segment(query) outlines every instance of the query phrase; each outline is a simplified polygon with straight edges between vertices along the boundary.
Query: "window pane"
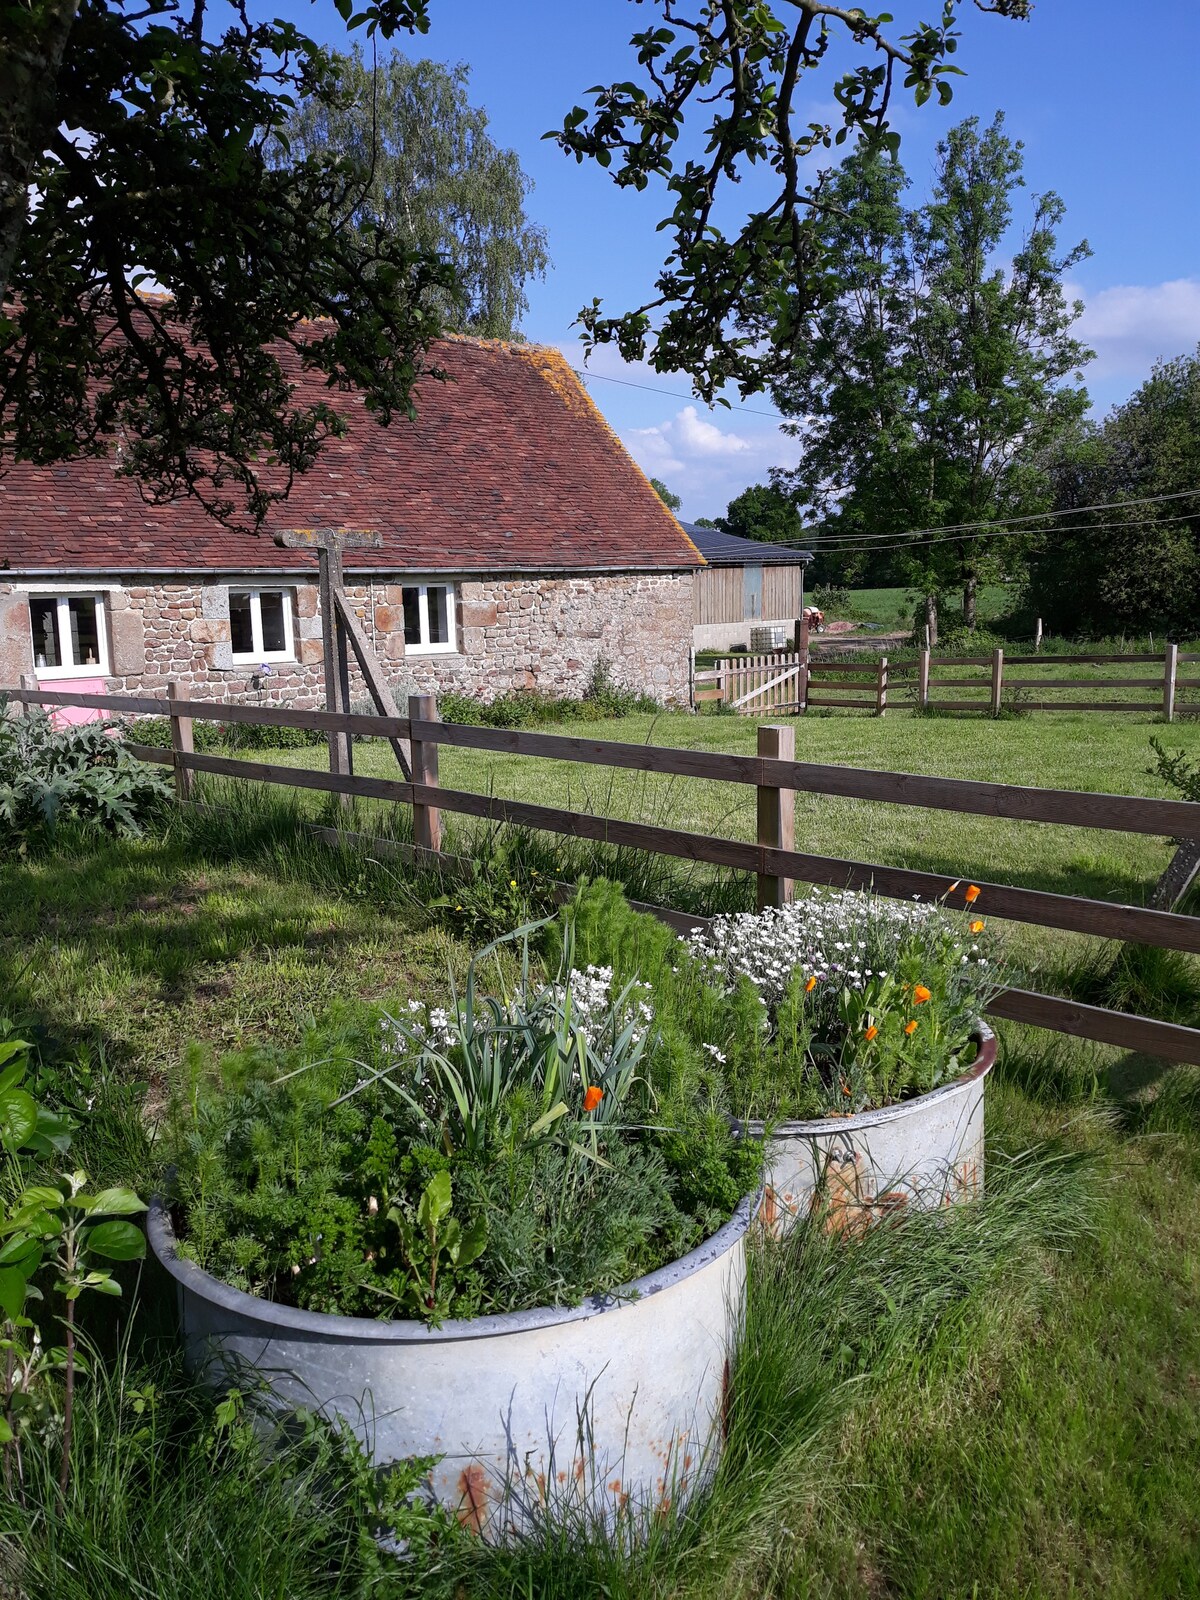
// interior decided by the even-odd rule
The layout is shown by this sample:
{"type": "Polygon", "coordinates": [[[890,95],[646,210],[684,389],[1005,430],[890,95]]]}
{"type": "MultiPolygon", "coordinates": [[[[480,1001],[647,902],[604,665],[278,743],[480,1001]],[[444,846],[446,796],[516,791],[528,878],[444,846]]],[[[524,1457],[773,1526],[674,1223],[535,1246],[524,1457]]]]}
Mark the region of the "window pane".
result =
{"type": "Polygon", "coordinates": [[[249,655],[254,651],[251,606],[251,596],[245,593],[230,593],[230,618],[232,650],[234,654],[249,655]]]}
{"type": "Polygon", "coordinates": [[[445,587],[430,587],[427,591],[430,644],[446,644],[449,640],[449,590],[445,587]]]}
{"type": "Polygon", "coordinates": [[[72,666],[98,666],[100,662],[99,625],[98,607],[94,598],[69,599],[72,666]]]}
{"type": "Polygon", "coordinates": [[[414,588],[404,588],[403,594],[404,637],[406,646],[419,646],[424,642],[421,636],[419,612],[419,591],[414,588]]]}
{"type": "Polygon", "coordinates": [[[278,592],[263,592],[260,597],[263,644],[263,651],[268,652],[283,652],[287,644],[284,615],[284,595],[278,592]]]}
{"type": "Polygon", "coordinates": [[[63,666],[58,635],[57,601],[53,599],[31,599],[30,607],[35,666],[40,667],[57,667],[63,666]]]}

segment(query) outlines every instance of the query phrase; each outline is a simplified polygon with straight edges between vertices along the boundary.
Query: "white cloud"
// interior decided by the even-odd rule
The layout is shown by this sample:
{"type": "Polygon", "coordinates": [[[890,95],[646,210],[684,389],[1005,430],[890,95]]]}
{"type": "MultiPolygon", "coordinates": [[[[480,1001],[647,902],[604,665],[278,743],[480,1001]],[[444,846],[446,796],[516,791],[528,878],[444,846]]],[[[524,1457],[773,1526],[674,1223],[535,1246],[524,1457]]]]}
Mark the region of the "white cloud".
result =
{"type": "Polygon", "coordinates": [[[1183,278],[1150,285],[1116,285],[1088,295],[1075,291],[1084,302],[1084,312],[1075,328],[1076,336],[1096,351],[1096,359],[1087,368],[1087,378],[1099,381],[1125,379],[1135,386],[1148,376],[1154,361],[1194,350],[1200,339],[1200,278],[1183,278]]]}
{"type": "Polygon", "coordinates": [[[684,517],[721,514],[730,500],[752,483],[766,481],[770,467],[794,465],[799,458],[800,444],[773,425],[747,426],[747,416],[737,417],[738,426],[721,426],[701,415],[697,405],[687,405],[666,421],[653,426],[622,429],[623,442],[648,475],[660,477],[683,499],[684,517]]]}

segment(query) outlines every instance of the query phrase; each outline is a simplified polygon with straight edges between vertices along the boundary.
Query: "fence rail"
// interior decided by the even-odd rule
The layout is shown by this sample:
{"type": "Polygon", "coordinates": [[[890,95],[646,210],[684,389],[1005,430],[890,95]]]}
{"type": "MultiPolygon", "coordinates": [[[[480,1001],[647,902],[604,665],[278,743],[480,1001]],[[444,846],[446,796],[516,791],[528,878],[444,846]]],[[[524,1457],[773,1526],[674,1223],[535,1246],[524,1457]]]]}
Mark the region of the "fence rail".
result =
{"type": "Polygon", "coordinates": [[[718,701],[749,716],[803,712],[812,709],[855,709],[883,715],[891,700],[925,710],[976,712],[997,716],[1006,710],[1159,714],[1168,723],[1177,717],[1179,691],[1200,691],[1200,676],[1180,676],[1178,666],[1200,660],[1200,654],[1181,653],[1171,644],[1161,653],[1099,653],[1063,656],[1042,653],[1006,655],[1001,648],[988,655],[937,656],[926,648],[913,659],[898,661],[883,657],[868,663],[839,659],[805,659],[793,652],[722,658],[714,668],[694,672],[694,704],[718,701]],[[1053,671],[1116,665],[1158,667],[1157,674],[1120,677],[1052,676],[1053,671]],[[1110,691],[1154,690],[1155,698],[1113,699],[1110,691]],[[978,690],[980,699],[941,698],[945,690],[978,690]],[[1026,678],[1017,669],[1040,666],[1044,675],[1026,678]],[[981,676],[961,676],[952,669],[981,668],[981,676]],[[1053,692],[1075,692],[1071,700],[1047,697],[1053,692]]]}
{"type": "MultiPolygon", "coordinates": [[[[194,772],[412,805],[417,858],[440,856],[440,813],[454,812],[755,874],[760,906],[785,902],[796,880],[836,887],[869,888],[887,897],[938,899],[963,907],[968,879],[949,885],[943,874],[801,853],[794,848],[793,795],[804,792],[1031,822],[1200,839],[1200,807],[1192,802],[1035,788],[794,761],[794,727],[760,727],[758,755],[737,755],[622,743],[515,729],[496,729],[440,722],[433,696],[412,696],[406,718],[185,701],[172,692],[166,699],[21,689],[8,692],[16,703],[88,707],[131,715],[158,714],[171,718],[172,749],[132,744],[135,755],[173,767],[180,797],[188,798],[194,772]],[[750,785],[757,790],[758,838],[754,841],[735,840],[444,787],[439,780],[436,751],[444,745],[750,785]],[[411,740],[413,780],[373,778],[195,752],[190,745],[194,720],[256,723],[411,740]]],[[[1126,940],[1200,955],[1200,918],[1143,907],[990,882],[977,875],[979,909],[998,918],[1107,939],[1126,940]]],[[[998,1016],[1176,1060],[1200,1063],[1200,1031],[1017,989],[1005,991],[992,1010],[998,1016]]]]}

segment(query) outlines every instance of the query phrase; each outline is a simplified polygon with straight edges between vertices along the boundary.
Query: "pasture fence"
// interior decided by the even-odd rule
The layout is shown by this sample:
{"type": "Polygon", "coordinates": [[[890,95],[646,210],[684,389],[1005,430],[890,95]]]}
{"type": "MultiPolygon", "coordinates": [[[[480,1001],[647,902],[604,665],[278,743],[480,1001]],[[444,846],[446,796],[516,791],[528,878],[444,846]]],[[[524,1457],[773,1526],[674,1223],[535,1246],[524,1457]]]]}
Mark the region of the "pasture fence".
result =
{"type": "Polygon", "coordinates": [[[1180,676],[1179,668],[1200,662],[1199,653],[1183,653],[1172,643],[1161,653],[1009,654],[1000,647],[987,655],[940,655],[923,648],[914,657],[858,661],[804,657],[794,651],[720,658],[714,667],[693,672],[693,706],[716,702],[747,716],[802,714],[811,709],[859,710],[883,716],[891,702],[926,711],[985,714],[996,718],[1006,711],[1033,712],[1069,711],[1154,714],[1171,723],[1179,710],[1196,710],[1192,692],[1200,689],[1200,675],[1180,676]],[[1077,675],[1080,668],[1113,668],[1147,669],[1135,676],[1077,675]],[[1133,689],[1147,692],[1134,698],[1113,697],[1133,689]],[[1028,668],[1040,668],[1040,676],[1026,676],[1028,668]]]}
{"type": "MultiPolygon", "coordinates": [[[[986,916],[1098,938],[1200,954],[1200,918],[1172,911],[988,881],[985,873],[948,882],[942,873],[822,856],[795,849],[794,795],[804,793],[924,808],[944,812],[1200,841],[1200,804],[1184,800],[1059,790],[795,761],[793,725],[759,727],[756,755],[688,750],[518,729],[442,723],[434,696],[412,696],[406,718],[184,699],[173,687],[165,698],[22,689],[3,691],[17,704],[92,708],[120,716],[166,715],[171,721],[171,749],[129,742],[136,757],[172,766],[179,798],[190,800],[194,773],[409,805],[413,809],[413,859],[443,863],[441,813],[449,812],[755,875],[759,907],[785,904],[799,881],[838,888],[867,889],[890,898],[936,900],[965,910],[968,885],[978,888],[975,909],[986,916]],[[446,787],[439,781],[438,750],[444,746],[750,786],[757,790],[757,838],[751,842],[446,787]],[[379,778],[195,752],[192,722],[204,720],[310,729],[330,734],[410,741],[412,779],[379,778]]],[[[1200,1030],[1012,987],[996,997],[989,1014],[1167,1059],[1200,1064],[1200,1030]]],[[[676,927],[680,913],[659,907],[676,927]]]]}

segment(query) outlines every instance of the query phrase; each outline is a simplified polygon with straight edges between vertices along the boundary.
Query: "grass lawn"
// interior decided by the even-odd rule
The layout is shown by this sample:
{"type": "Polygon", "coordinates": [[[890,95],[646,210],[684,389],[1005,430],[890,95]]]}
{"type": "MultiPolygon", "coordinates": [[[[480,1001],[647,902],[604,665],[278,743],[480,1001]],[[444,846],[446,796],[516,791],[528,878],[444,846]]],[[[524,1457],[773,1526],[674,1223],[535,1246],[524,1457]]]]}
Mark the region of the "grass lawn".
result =
{"type": "MultiPolygon", "coordinates": [[[[189,1399],[157,1333],[131,1345],[129,1391],[84,1387],[81,1489],[63,1513],[31,1519],[0,1501],[0,1591],[23,1600],[192,1600],[200,1578],[207,1600],[376,1595],[381,1600],[607,1594],[617,1600],[890,1600],[1098,1594],[1138,1600],[1200,1593],[1200,1072],[1007,1026],[989,1102],[989,1199],[948,1224],[902,1225],[832,1251],[817,1238],[758,1258],[733,1443],[710,1507],[632,1561],[552,1542],[500,1556],[457,1545],[425,1564],[369,1572],[354,1518],[323,1479],[314,1489],[222,1444],[203,1403],[189,1399]],[[132,1458],[114,1456],[111,1439],[128,1435],[132,1458]]],[[[104,1181],[146,1183],[153,1163],[145,1132],[197,1044],[208,1052],[296,1043],[385,1002],[442,995],[470,952],[429,882],[353,848],[336,854],[303,839],[287,807],[253,802],[231,822],[209,812],[174,821],[162,835],[129,844],[62,835],[56,847],[0,861],[0,993],[11,1019],[38,1039],[47,1077],[91,1114],[76,1154],[104,1181]]],[[[1198,725],[1072,715],[999,721],[917,718],[902,711],[883,719],[813,715],[795,724],[801,759],[1092,790],[1165,795],[1150,766],[1150,735],[1200,756],[1198,725]]],[[[803,850],[1141,901],[1171,854],[1168,841],[798,796],[797,840],[803,850]]],[[[442,783],[744,838],[754,836],[753,790],[443,749],[442,783]]],[[[562,729],[595,737],[751,752],[757,735],[750,719],[662,714],[562,729]]],[[[1016,954],[1052,963],[1081,943],[1013,929],[1016,954]]],[[[359,772],[393,775],[389,747],[363,743],[354,752],[359,772]]],[[[150,1293],[139,1316],[152,1331],[171,1306],[150,1293]]],[[[271,752],[269,761],[321,764],[323,750],[271,752]]],[[[1197,963],[1183,962],[1183,985],[1194,1007],[1197,963]]],[[[387,808],[364,806],[354,820],[380,826],[387,808]]]]}
{"type": "MultiPolygon", "coordinates": [[[[493,1558],[475,1549],[447,1553],[428,1570],[400,1566],[369,1586],[383,1600],[505,1596],[703,1597],[708,1600],[981,1596],[1178,1596],[1200,1590],[1200,1075],[1009,1028],[989,1109],[991,1200],[950,1227],[880,1230],[869,1246],[831,1250],[815,1241],[758,1265],[758,1341],[746,1372],[741,1440],[756,1464],[733,1462],[712,1511],[632,1563],[553,1545],[493,1558]],[[1082,1164],[1035,1164],[1025,1179],[1005,1159],[1040,1145],[1082,1164]]],[[[172,1082],[192,1039],[216,1048],[294,1040],[329,1010],[438,991],[467,954],[396,872],[362,858],[289,845],[286,829],[243,833],[178,825],[164,837],[130,845],[63,841],[58,851],[0,863],[0,984],[14,1018],[37,1027],[47,1062],[111,1117],[113,1086],[138,1078],[159,1093],[172,1082]]],[[[294,1509],[295,1483],[271,1486],[241,1457],[210,1441],[188,1410],[174,1422],[153,1489],[137,1504],[138,1461],[57,1518],[17,1523],[11,1503],[0,1521],[23,1555],[0,1555],[0,1586],[24,1600],[124,1600],[129,1594],[192,1597],[201,1565],[205,1596],[302,1600],[367,1593],[352,1532],[305,1555],[314,1523],[294,1509]]],[[[947,771],[978,770],[979,742],[1013,737],[1013,724],[951,729],[961,744],[937,749],[937,723],[873,724],[871,760],[947,771]]],[[[1117,769],[1079,762],[1049,740],[1033,750],[1008,745],[1004,773],[1136,789],[1145,729],[1125,730],[1110,751],[1117,769]]],[[[83,1152],[108,1175],[142,1181],[146,1145],[130,1134],[83,1152]]],[[[751,746],[751,725],[666,718],[654,732],[751,746]]],[[[851,810],[818,822],[828,846],[859,854],[865,821],[851,810]]],[[[803,731],[827,756],[850,755],[858,724],[810,722],[803,731]]],[[[1157,864],[1110,839],[1111,860],[1140,882],[1157,864]]],[[[106,1435],[100,1415],[81,1432],[83,1460],[102,1462],[106,1435]]],[[[532,789],[533,774],[502,763],[493,779],[532,789]]],[[[896,851],[935,848],[900,831],[885,835],[896,851]]],[[[1061,874],[1089,873],[1066,854],[1061,874]]],[[[464,781],[451,756],[445,780],[464,781]]]]}
{"type": "MultiPolygon", "coordinates": [[[[1061,714],[1003,720],[918,717],[902,711],[881,718],[811,714],[795,721],[797,759],[1048,787],[1165,796],[1170,792],[1151,768],[1151,736],[1200,757],[1200,724],[1189,719],[1167,728],[1150,717],[1061,714]]],[[[818,854],[981,879],[1142,904],[1174,851],[1167,839],[938,812],[802,793],[796,797],[796,848],[818,854]]],[[[755,792],[752,787],[624,772],[582,765],[444,747],[439,754],[443,785],[747,841],[755,837],[755,792]]],[[[561,727],[560,731],[604,739],[743,753],[756,750],[756,723],[748,718],[664,713],[561,727]]],[[[1018,931],[1022,959],[1055,965],[1095,943],[1023,928],[1018,931]]],[[[369,776],[395,776],[396,768],[389,746],[371,742],[355,746],[356,770],[369,776]]],[[[698,909],[705,902],[698,871],[680,867],[676,879],[693,893],[678,902],[698,909]]],[[[271,759],[292,764],[324,765],[324,749],[272,753],[271,759]]],[[[449,848],[475,825],[445,815],[449,848]]],[[[750,893],[747,879],[724,895],[750,893]]]]}
{"type": "MultiPolygon", "coordinates": [[[[826,607],[826,620],[849,620],[886,629],[911,628],[915,609],[920,599],[920,594],[915,588],[895,587],[851,589],[848,593],[848,603],[843,607],[826,607]]],[[[985,585],[978,592],[978,615],[980,623],[986,626],[1011,606],[1012,593],[1002,585],[985,585]]],[[[948,618],[953,614],[953,598],[946,611],[948,618]]]]}

